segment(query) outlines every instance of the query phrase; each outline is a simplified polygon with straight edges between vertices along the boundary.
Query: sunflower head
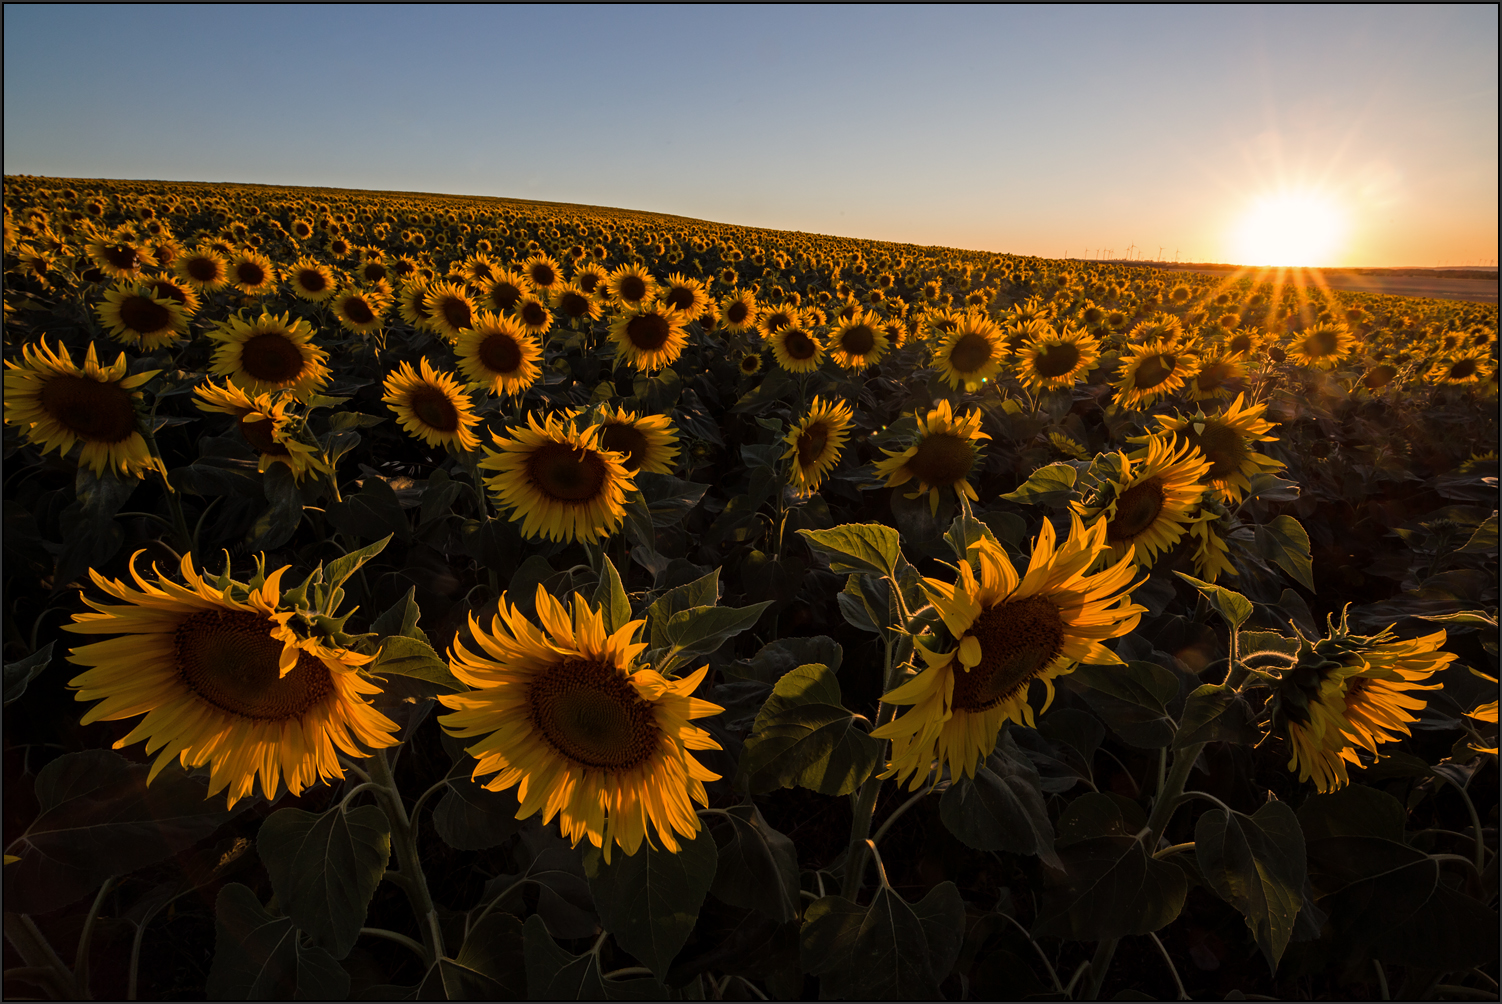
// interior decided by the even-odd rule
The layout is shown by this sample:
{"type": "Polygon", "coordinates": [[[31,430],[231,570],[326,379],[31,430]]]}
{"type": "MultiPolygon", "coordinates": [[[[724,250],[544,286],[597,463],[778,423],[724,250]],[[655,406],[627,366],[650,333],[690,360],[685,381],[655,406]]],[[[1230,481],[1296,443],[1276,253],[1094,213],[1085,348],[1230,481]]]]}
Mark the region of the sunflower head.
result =
{"type": "Polygon", "coordinates": [[[829,340],[830,359],[841,367],[858,371],[866,369],[880,361],[890,347],[890,341],[879,319],[855,306],[835,329],[829,340]]]}
{"type": "Polygon", "coordinates": [[[789,463],[789,482],[800,498],[810,497],[816,491],[826,475],[837,464],[853,420],[853,409],[846,402],[826,402],[816,396],[807,415],[787,433],[785,438],[788,448],[782,458],[789,463]]]}
{"type": "Polygon", "coordinates": [[[1107,475],[1089,497],[1073,504],[1073,509],[1089,524],[1103,523],[1112,561],[1131,550],[1140,566],[1151,567],[1158,554],[1173,547],[1181,538],[1187,525],[1204,517],[1198,509],[1206,491],[1205,476],[1210,464],[1193,446],[1172,434],[1148,436],[1145,448],[1129,454],[1117,453],[1105,468],[1107,475]]]}
{"type": "Polygon", "coordinates": [[[602,447],[598,425],[580,431],[564,416],[554,413],[541,422],[531,413],[526,427],[516,428],[509,437],[492,434],[499,451],[485,448],[486,457],[478,466],[498,473],[484,480],[502,506],[513,510],[512,521],[522,521],[522,532],[529,537],[545,536],[552,540],[593,542],[616,531],[623,521],[626,493],[635,489],[634,474],[627,469],[621,453],[602,447]]]}
{"type": "Polygon", "coordinates": [[[734,333],[742,333],[755,330],[758,316],[758,306],[755,295],[748,291],[736,291],[720,300],[720,318],[725,330],[734,333]]]}
{"type": "MultiPolygon", "coordinates": [[[[600,406],[592,412],[586,427],[597,426],[599,430],[599,448],[622,454],[622,463],[628,471],[672,475],[675,461],[679,454],[678,432],[667,415],[642,415],[616,407],[600,406]]],[[[578,414],[571,412],[571,417],[578,419],[578,414]]]]}
{"type": "Polygon", "coordinates": [[[978,495],[968,479],[976,469],[979,459],[979,441],[991,438],[980,429],[982,418],[980,411],[971,411],[958,418],[954,415],[950,403],[945,399],[925,415],[917,415],[918,435],[914,443],[902,451],[882,450],[888,458],[875,464],[876,474],[887,477],[887,485],[892,488],[915,480],[919,487],[906,498],[916,499],[928,493],[931,513],[936,514],[942,489],[953,489],[976,501],[978,495]]]}
{"type": "Polygon", "coordinates": [[[1161,341],[1154,341],[1142,345],[1138,350],[1125,357],[1121,371],[1114,385],[1117,389],[1116,402],[1121,407],[1130,408],[1145,407],[1162,397],[1179,389],[1197,371],[1197,360],[1172,343],[1161,341]]]}
{"type": "Polygon", "coordinates": [[[95,309],[100,321],[116,340],[143,351],[152,351],[174,343],[177,338],[187,334],[187,313],[182,305],[169,296],[158,294],[156,289],[143,282],[114,287],[106,292],[104,301],[95,309]]]}
{"type": "Polygon", "coordinates": [[[338,282],[332,269],[327,265],[314,259],[304,257],[299,259],[288,269],[287,278],[294,296],[310,302],[325,302],[334,296],[338,289],[338,282]]]}
{"type": "Polygon", "coordinates": [[[605,283],[606,292],[612,302],[624,308],[636,308],[646,304],[655,297],[658,289],[657,282],[646,269],[636,265],[624,264],[611,272],[605,283]]]}
{"type": "Polygon", "coordinates": [[[1305,329],[1296,335],[1286,351],[1289,360],[1299,365],[1321,369],[1332,369],[1349,356],[1356,346],[1356,340],[1344,325],[1323,323],[1305,329]]]}
{"type": "Polygon", "coordinates": [[[432,447],[443,446],[451,450],[475,450],[480,444],[472,431],[479,421],[470,398],[458,381],[448,374],[436,372],[424,357],[417,372],[405,361],[385,380],[383,401],[395,412],[402,427],[432,447]]]}
{"type": "MultiPolygon", "coordinates": [[[[788,372],[802,374],[815,372],[823,362],[826,347],[820,337],[799,323],[777,327],[767,337],[778,365],[788,372]]],[[[762,315],[764,320],[770,315],[762,315]]]]}
{"type": "Polygon", "coordinates": [[[710,299],[702,284],[697,280],[688,278],[679,273],[671,273],[668,278],[666,287],[660,294],[664,303],[689,317],[699,317],[710,303],[710,299]]]}
{"type": "Polygon", "coordinates": [[[936,367],[951,387],[974,391],[993,378],[1000,370],[1005,354],[1000,329],[984,315],[977,313],[966,313],[956,322],[953,330],[944,337],[934,351],[936,367]]]}
{"type": "Polygon", "coordinates": [[[686,325],[688,318],[678,311],[659,302],[654,301],[635,306],[623,312],[610,327],[610,337],[616,347],[617,357],[624,359],[639,372],[654,373],[676,361],[687,344],[686,325]]]}
{"type": "Polygon", "coordinates": [[[481,310],[476,316],[472,327],[461,331],[455,345],[460,370],[468,378],[470,387],[483,387],[498,395],[519,396],[534,385],[541,376],[542,346],[538,339],[512,318],[481,310]]]}
{"type": "Polygon", "coordinates": [[[179,257],[174,263],[174,270],[180,279],[202,292],[211,292],[224,287],[230,282],[229,264],[221,254],[207,247],[200,247],[179,257]]]}
{"type": "Polygon", "coordinates": [[[1095,338],[1083,329],[1068,328],[1059,333],[1048,326],[1047,333],[1024,342],[1017,351],[1018,380],[1031,390],[1061,390],[1071,388],[1094,366],[1099,357],[1099,346],[1095,338]]]}
{"type": "Polygon", "coordinates": [[[288,402],[276,400],[271,394],[249,395],[232,383],[227,382],[222,386],[207,382],[194,388],[197,407],[204,412],[227,414],[235,417],[238,431],[260,458],[259,470],[266,471],[272,463],[283,463],[291,469],[295,480],[300,481],[310,470],[330,474],[331,470],[321,458],[317,447],[301,439],[298,435],[303,429],[301,420],[291,413],[288,402]]]}
{"type": "Polygon", "coordinates": [[[472,326],[475,313],[475,307],[465,289],[455,283],[444,282],[429,285],[425,292],[425,302],[426,322],[431,328],[450,340],[456,339],[460,331],[472,326]]]}
{"type": "Polygon", "coordinates": [[[312,343],[312,326],[302,319],[292,320],[289,315],[262,314],[253,321],[237,316],[230,317],[207,334],[217,345],[209,368],[214,374],[228,377],[252,394],[286,390],[301,399],[321,388],[328,381],[327,352],[312,343]]]}
{"type": "Polygon", "coordinates": [[[276,268],[268,257],[252,250],[246,250],[234,255],[228,263],[230,281],[242,292],[251,296],[257,296],[271,292],[276,286],[278,275],[276,268]]]}
{"type": "MultiPolygon", "coordinates": [[[[1268,434],[1276,426],[1263,418],[1267,403],[1246,404],[1242,393],[1231,404],[1212,414],[1206,414],[1203,409],[1187,417],[1157,416],[1159,433],[1183,436],[1210,464],[1205,475],[1221,498],[1231,505],[1238,505],[1250,487],[1250,479],[1259,473],[1273,473],[1285,467],[1282,463],[1255,451],[1257,443],[1278,441],[1268,434]]],[[[1144,436],[1134,442],[1147,442],[1144,436]]]]}

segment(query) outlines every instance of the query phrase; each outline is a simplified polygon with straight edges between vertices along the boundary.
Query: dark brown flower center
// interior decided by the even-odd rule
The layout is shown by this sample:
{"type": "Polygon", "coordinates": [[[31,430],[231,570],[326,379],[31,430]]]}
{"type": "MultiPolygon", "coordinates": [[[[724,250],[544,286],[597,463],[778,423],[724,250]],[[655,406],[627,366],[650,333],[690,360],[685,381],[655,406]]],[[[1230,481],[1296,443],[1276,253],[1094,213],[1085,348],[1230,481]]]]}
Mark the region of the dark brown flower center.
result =
{"type": "Polygon", "coordinates": [[[1302,351],[1304,355],[1312,357],[1322,357],[1336,354],[1339,347],[1339,340],[1336,332],[1327,329],[1316,331],[1305,338],[1302,344],[1302,351]]]}
{"type": "Polygon", "coordinates": [[[639,276],[632,274],[622,277],[618,284],[618,293],[620,298],[628,302],[638,302],[644,298],[647,292],[646,282],[639,276]]]}
{"type": "Polygon", "coordinates": [[[38,399],[43,410],[56,421],[87,442],[115,443],[124,441],[137,431],[137,422],[130,394],[117,384],[64,374],[48,378],[39,392],[38,399]]]}
{"type": "Polygon", "coordinates": [[[1153,477],[1133,486],[1125,491],[1117,500],[1116,516],[1107,524],[1107,541],[1113,544],[1130,541],[1146,531],[1153,525],[1164,506],[1165,496],[1163,480],[1158,477],[1153,477]]]}
{"type": "Polygon", "coordinates": [[[595,274],[591,272],[585,272],[577,275],[575,280],[582,291],[588,294],[593,294],[598,287],[599,277],[595,274]]]}
{"type": "Polygon", "coordinates": [[[1216,390],[1234,375],[1234,368],[1230,363],[1223,360],[1218,360],[1204,367],[1196,376],[1196,382],[1200,391],[1207,392],[1216,390]]]}
{"type": "Polygon", "coordinates": [[[1448,371],[1448,379],[1455,380],[1467,380],[1476,373],[1478,368],[1477,363],[1472,359],[1461,359],[1453,364],[1448,371]]]}
{"type": "Polygon", "coordinates": [[[1368,389],[1377,389],[1386,385],[1392,381],[1398,372],[1396,367],[1384,363],[1373,368],[1364,375],[1362,382],[1368,389]]]}
{"type": "Polygon", "coordinates": [[[470,327],[472,322],[472,313],[469,305],[462,297],[448,296],[441,301],[439,309],[446,323],[452,328],[456,330],[470,327]]]}
{"type": "Polygon", "coordinates": [[[548,322],[548,313],[541,303],[535,300],[528,300],[522,306],[519,313],[521,319],[527,326],[535,328],[543,327],[548,322]]]}
{"type": "Polygon", "coordinates": [[[377,318],[370,305],[361,297],[353,296],[344,301],[344,311],[347,318],[352,322],[359,325],[369,324],[377,318]]]}
{"type": "Polygon", "coordinates": [[[783,343],[785,351],[791,359],[801,361],[812,359],[817,355],[818,346],[808,334],[800,329],[792,329],[785,335],[783,343]]]}
{"type": "Polygon", "coordinates": [[[492,304],[497,310],[504,311],[511,309],[521,297],[523,291],[515,284],[505,281],[500,281],[491,287],[489,295],[492,304]]]}
{"type": "Polygon", "coordinates": [[[667,293],[664,300],[668,305],[686,312],[692,308],[695,298],[693,290],[687,287],[679,286],[673,286],[667,293]]]}
{"type": "Polygon", "coordinates": [[[767,330],[770,332],[775,332],[792,324],[792,316],[786,311],[779,310],[773,312],[767,316],[766,321],[767,330]]]}
{"type": "Polygon", "coordinates": [[[1038,354],[1034,363],[1036,371],[1040,376],[1051,379],[1061,377],[1073,371],[1080,361],[1081,355],[1079,347],[1072,343],[1056,343],[1044,347],[1038,354]]]}
{"type": "Polygon", "coordinates": [[[460,427],[459,411],[442,389],[428,385],[422,385],[413,390],[409,400],[409,406],[415,416],[427,427],[443,433],[452,433],[460,427]]]}
{"type": "Polygon", "coordinates": [[[267,278],[266,272],[258,263],[251,261],[241,261],[235,265],[235,271],[237,282],[247,287],[256,288],[266,282],[267,278]]]}
{"type": "Polygon", "coordinates": [[[952,368],[959,373],[974,373],[990,362],[995,350],[990,340],[979,334],[971,332],[963,335],[956,340],[949,353],[949,361],[952,368]]]}
{"type": "Polygon", "coordinates": [[[574,447],[564,443],[547,443],[531,453],[526,462],[526,470],[532,485],[552,500],[574,503],[593,500],[600,495],[607,481],[608,469],[604,458],[595,450],[574,447]]]}
{"type": "Polygon", "coordinates": [[[625,454],[624,466],[629,470],[637,470],[648,453],[648,441],[646,436],[633,425],[622,423],[610,423],[603,427],[600,437],[600,443],[603,449],[619,452],[625,454]]]}
{"type": "Polygon", "coordinates": [[[746,355],[741,359],[740,367],[743,372],[750,373],[755,373],[760,367],[761,360],[759,355],[746,355]]]}
{"type": "Polygon", "coordinates": [[[562,661],[538,673],[529,684],[528,694],[532,723],[555,752],[585,767],[614,771],[627,771],[642,764],[654,755],[662,734],[651,706],[615,667],[599,662],[575,658],[562,661]]]}
{"type": "Polygon", "coordinates": [[[1244,353],[1250,351],[1252,344],[1252,339],[1250,335],[1246,334],[1239,334],[1232,337],[1227,344],[1230,350],[1234,353],[1244,353]]]}
{"type": "Polygon", "coordinates": [[[139,265],[139,257],[136,249],[123,244],[106,247],[102,250],[102,256],[109,265],[120,270],[135,270],[139,265]]]}
{"type": "Polygon", "coordinates": [[[926,436],[918,445],[916,454],[907,461],[906,465],[921,482],[929,486],[947,486],[957,484],[967,478],[974,466],[975,453],[967,439],[948,433],[937,433],[926,436]]]}
{"type": "Polygon", "coordinates": [[[185,262],[185,271],[194,281],[206,283],[218,280],[221,274],[219,264],[215,259],[204,256],[192,256],[185,262]]]}
{"type": "Polygon", "coordinates": [[[296,273],[296,283],[305,291],[311,293],[319,293],[325,291],[329,286],[329,280],[322,272],[316,269],[302,269],[296,273]]]}
{"type": "Polygon", "coordinates": [[[523,354],[520,346],[512,336],[503,332],[493,332],[483,339],[478,348],[478,356],[483,365],[491,372],[508,375],[517,371],[522,366],[523,354]]]}
{"type": "Polygon", "coordinates": [[[539,262],[532,265],[529,270],[529,276],[535,285],[542,288],[547,288],[553,285],[557,280],[557,275],[554,269],[546,263],[539,262]]]}
{"type": "Polygon", "coordinates": [[[655,312],[632,317],[626,327],[626,335],[631,344],[639,350],[652,351],[660,349],[670,338],[671,328],[666,318],[655,312]]]}
{"type": "Polygon", "coordinates": [[[248,444],[259,453],[271,456],[290,456],[290,450],[274,439],[274,421],[267,417],[261,417],[253,422],[248,415],[239,418],[238,427],[248,444]]]}
{"type": "Polygon", "coordinates": [[[361,274],[366,282],[377,282],[387,278],[388,271],[382,263],[378,262],[368,262],[361,267],[361,274]]]}
{"type": "Polygon", "coordinates": [[[290,382],[303,373],[305,362],[300,347],[281,333],[269,332],[255,335],[244,342],[241,348],[241,369],[252,378],[263,383],[282,384],[290,382]]]}
{"type": "Polygon", "coordinates": [[[855,356],[863,356],[872,351],[876,343],[876,332],[869,326],[862,323],[845,328],[840,337],[841,348],[848,354],[855,356]]]}
{"type": "Polygon", "coordinates": [[[143,335],[156,333],[169,326],[171,321],[171,314],[168,308],[155,302],[151,297],[140,295],[131,295],[122,300],[120,307],[120,317],[123,323],[133,331],[143,335]]]}
{"type": "Polygon", "coordinates": [[[184,619],[175,632],[177,667],[181,680],[198,698],[224,712],[260,721],[282,721],[299,718],[328,699],[334,690],[332,674],[319,658],[301,650],[295,665],[285,677],[279,675],[279,660],[284,644],[271,636],[272,622],[263,616],[246,612],[210,610],[193,614],[184,619]]]}
{"type": "Polygon", "coordinates": [[[1174,373],[1177,363],[1176,356],[1164,353],[1156,353],[1142,358],[1134,377],[1134,383],[1137,388],[1147,389],[1158,386],[1170,378],[1174,373]]]}
{"type": "Polygon", "coordinates": [[[577,319],[586,316],[590,310],[590,303],[587,297],[577,292],[570,291],[561,296],[558,301],[559,309],[568,317],[577,319]]]}
{"type": "Polygon", "coordinates": [[[800,467],[809,468],[823,458],[832,431],[826,422],[820,421],[813,424],[799,435],[796,443],[797,459],[800,467]]]}
{"type": "Polygon", "coordinates": [[[954,665],[953,709],[975,712],[984,711],[1022,692],[1058,655],[1064,644],[1064,626],[1058,607],[1047,598],[1035,596],[1022,600],[1002,603],[981,613],[967,633],[980,643],[981,661],[968,671],[956,658],[954,665]]]}
{"type": "Polygon", "coordinates": [[[1237,430],[1220,422],[1204,422],[1203,433],[1195,433],[1193,425],[1184,430],[1190,443],[1200,451],[1212,464],[1206,476],[1213,479],[1223,479],[1236,472],[1249,454],[1247,442],[1237,430]]]}
{"type": "Polygon", "coordinates": [[[728,322],[735,324],[741,324],[745,321],[749,314],[749,307],[745,302],[737,300],[731,303],[729,307],[725,309],[725,317],[728,322]]]}

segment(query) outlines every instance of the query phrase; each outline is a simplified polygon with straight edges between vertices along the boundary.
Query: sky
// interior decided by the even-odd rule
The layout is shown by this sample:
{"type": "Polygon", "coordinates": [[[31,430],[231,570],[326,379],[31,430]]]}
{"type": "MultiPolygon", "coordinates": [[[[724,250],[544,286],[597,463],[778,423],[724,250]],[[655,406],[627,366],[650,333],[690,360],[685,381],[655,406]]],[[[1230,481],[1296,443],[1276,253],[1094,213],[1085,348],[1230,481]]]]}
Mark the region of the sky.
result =
{"type": "Polygon", "coordinates": [[[1497,263],[1498,10],[1495,5],[876,7],[132,5],[4,5],[4,172],[11,175],[261,183],[511,197],[654,211],[740,225],[1052,257],[1135,257],[1249,263],[1259,255],[1306,257],[1277,264],[1376,266],[1497,263]]]}

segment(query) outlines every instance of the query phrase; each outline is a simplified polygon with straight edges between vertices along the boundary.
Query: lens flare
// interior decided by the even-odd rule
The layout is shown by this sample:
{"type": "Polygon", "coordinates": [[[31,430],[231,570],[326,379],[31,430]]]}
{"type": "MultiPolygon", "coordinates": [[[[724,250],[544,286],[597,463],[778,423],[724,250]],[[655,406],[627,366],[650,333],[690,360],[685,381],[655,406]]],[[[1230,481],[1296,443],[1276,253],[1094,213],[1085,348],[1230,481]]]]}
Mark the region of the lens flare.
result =
{"type": "Polygon", "coordinates": [[[1252,203],[1240,224],[1235,239],[1236,259],[1239,264],[1254,266],[1297,266],[1314,267],[1330,265],[1346,234],[1347,224],[1344,212],[1328,197],[1312,192],[1284,192],[1262,196],[1252,203]]]}

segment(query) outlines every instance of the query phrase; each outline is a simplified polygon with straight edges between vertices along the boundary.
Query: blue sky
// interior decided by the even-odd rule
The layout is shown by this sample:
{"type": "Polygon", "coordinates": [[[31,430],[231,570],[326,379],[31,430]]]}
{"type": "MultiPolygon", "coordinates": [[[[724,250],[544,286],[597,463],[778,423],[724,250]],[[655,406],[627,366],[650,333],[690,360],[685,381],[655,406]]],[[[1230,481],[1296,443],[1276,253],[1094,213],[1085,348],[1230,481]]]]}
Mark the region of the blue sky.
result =
{"type": "Polygon", "coordinates": [[[1268,191],[1312,191],[1338,205],[1348,226],[1327,264],[1390,265],[1495,260],[1497,237],[1497,10],[1495,6],[1153,7],[527,7],[24,5],[5,5],[4,171],[11,174],[249,182],[508,196],[659,211],[730,223],[1052,256],[1128,248],[1188,260],[1235,260],[1237,221],[1268,191]]]}

